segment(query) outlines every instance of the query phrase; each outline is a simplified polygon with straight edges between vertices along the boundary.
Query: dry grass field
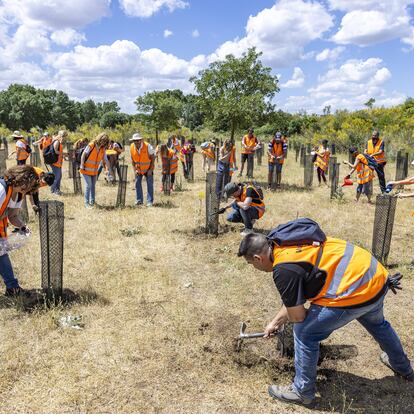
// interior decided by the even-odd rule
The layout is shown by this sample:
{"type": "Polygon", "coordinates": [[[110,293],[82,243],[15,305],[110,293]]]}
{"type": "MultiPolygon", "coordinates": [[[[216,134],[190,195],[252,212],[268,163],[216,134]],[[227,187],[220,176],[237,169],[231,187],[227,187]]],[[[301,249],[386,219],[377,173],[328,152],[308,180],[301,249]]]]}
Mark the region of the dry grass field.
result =
{"type": "MultiPolygon", "coordinates": [[[[267,385],[273,382],[288,384],[294,372],[292,362],[277,355],[273,341],[257,340],[244,345],[240,353],[233,351],[240,321],[246,321],[250,331],[262,329],[279,308],[280,302],[270,274],[260,273],[235,256],[241,237],[239,225],[226,226],[224,217],[220,217],[222,232],[217,238],[205,236],[200,230],[204,223],[204,182],[201,170],[201,159],[196,155],[196,179],[194,183],[183,182],[183,190],[166,197],[160,194],[160,173],[157,165],[155,206],[134,208],[132,173],[130,166],[127,200],[129,207],[121,210],[101,209],[85,210],[82,196],[73,196],[71,182],[64,171],[65,236],[64,286],[80,295],[70,303],[46,309],[41,307],[30,312],[22,310],[4,298],[0,298],[0,413],[110,413],[177,414],[244,413],[308,413],[305,408],[277,403],[267,395],[267,385]],[[82,315],[86,326],[81,330],[58,328],[56,321],[64,315],[82,315]]],[[[324,346],[325,357],[319,368],[317,412],[326,413],[414,413],[414,386],[394,377],[379,361],[379,347],[357,323],[353,323],[329,337],[324,346]]],[[[298,216],[306,216],[318,221],[327,234],[346,239],[368,248],[371,244],[374,210],[363,197],[358,205],[354,201],[355,187],[345,189],[343,200],[329,201],[329,189],[315,185],[310,192],[302,189],[303,173],[291,152],[285,166],[282,191],[264,193],[268,211],[257,224],[258,229],[266,230],[298,216]]],[[[412,305],[414,294],[412,239],[414,219],[410,214],[414,204],[409,200],[399,200],[390,260],[404,276],[403,289],[397,296],[389,294],[386,301],[386,315],[399,333],[409,355],[414,359],[414,310],[412,305]]],[[[37,222],[31,213],[32,238],[26,246],[11,254],[16,273],[24,288],[40,287],[40,249],[37,222]]],[[[101,205],[115,204],[116,187],[107,186],[101,177],[97,190],[97,202],[101,205]]],[[[265,180],[267,172],[264,164],[255,175],[261,181],[265,180]]],[[[387,178],[394,178],[394,165],[387,165],[387,178]]],[[[48,189],[42,189],[42,198],[51,198],[48,189]]],[[[345,167],[341,165],[341,178],[345,173],[345,167]]]]}

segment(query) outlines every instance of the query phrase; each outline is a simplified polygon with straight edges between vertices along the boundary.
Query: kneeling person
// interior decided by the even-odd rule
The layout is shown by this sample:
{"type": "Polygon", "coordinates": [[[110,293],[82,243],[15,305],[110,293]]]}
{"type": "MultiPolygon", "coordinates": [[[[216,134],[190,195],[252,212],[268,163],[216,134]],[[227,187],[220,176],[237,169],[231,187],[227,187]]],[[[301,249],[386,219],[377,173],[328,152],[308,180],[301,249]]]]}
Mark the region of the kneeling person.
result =
{"type": "Polygon", "coordinates": [[[265,211],[265,205],[263,201],[263,194],[261,189],[252,184],[238,183],[240,184],[233,183],[229,183],[225,186],[224,190],[227,196],[234,198],[234,202],[223,208],[225,209],[232,208],[232,211],[228,214],[227,219],[229,222],[238,223],[244,223],[245,227],[242,233],[242,235],[252,232],[253,226],[253,221],[261,218],[265,211]]]}

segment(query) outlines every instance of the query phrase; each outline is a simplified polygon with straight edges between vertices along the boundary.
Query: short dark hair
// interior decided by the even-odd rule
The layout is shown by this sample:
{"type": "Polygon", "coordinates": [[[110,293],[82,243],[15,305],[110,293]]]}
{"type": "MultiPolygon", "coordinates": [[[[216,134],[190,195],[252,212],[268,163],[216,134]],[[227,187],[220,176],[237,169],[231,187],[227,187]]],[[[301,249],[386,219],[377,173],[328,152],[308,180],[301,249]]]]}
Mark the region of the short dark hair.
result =
{"type": "Polygon", "coordinates": [[[251,258],[256,255],[259,255],[264,252],[265,248],[269,248],[269,243],[265,235],[258,233],[250,233],[244,237],[240,244],[238,253],[238,257],[244,257],[251,258]]]}

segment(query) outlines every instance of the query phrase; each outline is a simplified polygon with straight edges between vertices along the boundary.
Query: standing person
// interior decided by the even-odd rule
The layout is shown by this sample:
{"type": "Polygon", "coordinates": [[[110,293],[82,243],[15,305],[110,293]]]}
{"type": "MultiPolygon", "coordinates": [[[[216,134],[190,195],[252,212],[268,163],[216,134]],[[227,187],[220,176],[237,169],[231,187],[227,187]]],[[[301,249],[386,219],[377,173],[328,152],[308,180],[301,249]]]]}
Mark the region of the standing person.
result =
{"type": "MultiPolygon", "coordinates": [[[[19,211],[21,207],[23,196],[37,191],[39,187],[39,178],[32,166],[20,165],[11,168],[5,171],[4,178],[0,178],[0,241],[7,241],[7,229],[9,221],[20,233],[27,233],[29,230],[19,216],[19,211]]],[[[6,286],[5,296],[18,296],[24,292],[21,288],[14,274],[11,262],[8,253],[0,255],[0,273],[6,286]]]]}
{"type": "Polygon", "coordinates": [[[370,183],[372,182],[374,176],[372,167],[371,169],[365,155],[358,152],[358,151],[355,147],[351,147],[349,151],[355,158],[354,164],[349,163],[349,162],[344,160],[343,163],[349,166],[351,169],[350,173],[344,179],[349,179],[354,171],[357,171],[357,178],[356,201],[358,202],[362,193],[366,195],[369,203],[371,204],[372,191],[372,187],[370,183]]]}
{"type": "Polygon", "coordinates": [[[49,131],[45,131],[40,139],[34,142],[33,141],[33,145],[39,145],[40,150],[42,151],[52,143],[53,139],[48,132],[49,131]]]}
{"type": "Polygon", "coordinates": [[[253,231],[253,226],[254,222],[262,217],[265,212],[265,205],[263,201],[263,193],[261,189],[251,184],[237,183],[228,183],[224,188],[227,197],[232,197],[234,201],[221,209],[220,212],[223,212],[231,207],[232,211],[227,215],[227,221],[234,223],[243,223],[245,227],[241,234],[245,235],[253,231]]]}
{"type": "Polygon", "coordinates": [[[184,136],[181,141],[180,143],[180,141],[176,135],[171,136],[171,144],[174,149],[176,154],[182,165],[183,172],[184,178],[187,178],[188,174],[185,156],[184,152],[183,154],[184,136]]]}
{"type": "Polygon", "coordinates": [[[233,150],[233,145],[230,139],[226,139],[223,144],[219,151],[219,156],[217,169],[216,186],[216,194],[220,197],[223,191],[223,189],[230,181],[230,170],[232,162],[232,158],[233,150]]]}
{"type": "Polygon", "coordinates": [[[205,142],[201,147],[201,152],[203,159],[202,166],[203,172],[210,172],[212,166],[215,161],[216,156],[215,151],[215,144],[212,142],[205,142]]]}
{"type": "Polygon", "coordinates": [[[295,366],[295,375],[293,383],[289,386],[271,385],[269,389],[270,396],[281,401],[312,407],[315,402],[316,384],[320,342],[326,339],[336,330],[356,319],[369,332],[378,343],[383,351],[380,358],[385,365],[407,381],[414,381],[414,372],[397,334],[383,315],[384,299],[387,289],[398,289],[401,275],[390,277],[388,271],[367,251],[346,241],[325,236],[316,223],[308,219],[299,219],[284,225],[280,225],[267,236],[257,233],[247,235],[240,244],[238,256],[243,257],[258,270],[273,273],[273,279],[283,304],[272,321],[265,328],[264,337],[268,338],[288,321],[293,322],[295,366]],[[306,302],[310,302],[310,306],[305,309],[306,302]]]}
{"type": "Polygon", "coordinates": [[[174,150],[169,148],[165,143],[160,146],[160,153],[162,165],[162,186],[161,191],[163,191],[167,181],[168,176],[170,176],[170,191],[173,191],[174,187],[175,179],[175,175],[178,169],[178,160],[174,150]]]}
{"type": "Polygon", "coordinates": [[[181,151],[185,158],[185,162],[186,174],[185,178],[190,180],[190,172],[193,171],[193,156],[196,151],[195,147],[192,140],[189,140],[184,142],[184,138],[183,136],[182,141],[183,142],[181,151]]]}
{"type": "Polygon", "coordinates": [[[67,136],[67,131],[60,130],[57,135],[53,139],[52,143],[54,151],[58,156],[58,159],[56,163],[52,164],[52,169],[54,176],[54,182],[51,187],[51,193],[60,196],[62,195],[61,188],[60,190],[62,175],[63,153],[63,145],[64,141],[67,136]]]}
{"type": "Polygon", "coordinates": [[[282,172],[282,168],[286,157],[287,145],[283,140],[281,132],[276,132],[274,138],[269,142],[268,147],[268,188],[271,189],[274,175],[274,170],[276,170],[276,188],[280,188],[281,184],[282,172]]]}
{"type": "Polygon", "coordinates": [[[39,179],[39,188],[35,191],[28,193],[30,202],[34,212],[38,213],[40,209],[40,205],[39,190],[40,188],[48,186],[52,186],[55,180],[54,174],[43,170],[43,169],[37,167],[33,167],[39,179]]]}
{"type": "Polygon", "coordinates": [[[136,174],[135,184],[136,194],[136,205],[142,205],[143,203],[142,179],[145,175],[147,186],[147,207],[152,207],[154,199],[153,174],[155,155],[155,151],[151,144],[144,141],[142,136],[138,133],[135,133],[130,140],[131,142],[130,149],[132,164],[136,174]]]}
{"type": "Polygon", "coordinates": [[[99,166],[101,162],[105,162],[108,166],[108,161],[105,152],[109,144],[109,138],[107,134],[103,132],[98,135],[92,142],[85,147],[82,153],[80,163],[80,170],[85,182],[85,208],[92,208],[95,204],[95,193],[98,171],[99,166]]]}
{"type": "Polygon", "coordinates": [[[322,181],[327,185],[326,173],[328,170],[330,156],[331,154],[328,148],[328,142],[325,138],[315,152],[316,158],[314,165],[316,166],[317,174],[319,185],[321,185],[322,181]]]}
{"type": "Polygon", "coordinates": [[[16,155],[16,159],[17,165],[25,165],[28,158],[29,158],[31,151],[31,149],[28,143],[24,137],[17,129],[13,134],[12,136],[16,143],[15,147],[15,151],[13,151],[9,154],[8,158],[11,158],[15,153],[16,155]]]}
{"type": "Polygon", "coordinates": [[[241,154],[241,167],[239,177],[241,177],[243,172],[245,162],[253,159],[255,150],[261,144],[257,138],[254,134],[254,128],[248,128],[248,134],[242,138],[241,147],[242,147],[241,154]]]}
{"type": "Polygon", "coordinates": [[[385,177],[384,168],[386,164],[385,147],[384,141],[380,139],[380,135],[378,130],[374,130],[371,139],[367,141],[367,146],[364,152],[375,160],[377,164],[375,170],[377,174],[380,186],[381,193],[384,193],[386,189],[386,184],[385,177]]]}

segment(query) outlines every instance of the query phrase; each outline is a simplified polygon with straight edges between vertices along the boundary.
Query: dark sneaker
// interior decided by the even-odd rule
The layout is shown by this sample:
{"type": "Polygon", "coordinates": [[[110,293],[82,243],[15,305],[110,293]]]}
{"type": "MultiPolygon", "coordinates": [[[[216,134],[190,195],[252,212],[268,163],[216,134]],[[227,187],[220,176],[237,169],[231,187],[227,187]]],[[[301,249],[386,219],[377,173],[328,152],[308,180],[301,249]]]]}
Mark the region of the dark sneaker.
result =
{"type": "Polygon", "coordinates": [[[303,397],[294,390],[292,386],[287,386],[271,385],[268,389],[269,394],[271,397],[287,403],[302,405],[309,408],[313,407],[315,403],[315,399],[311,399],[303,397]]]}
{"type": "Polygon", "coordinates": [[[410,382],[414,382],[414,371],[411,371],[411,373],[407,375],[404,375],[400,373],[393,368],[390,363],[389,358],[386,352],[382,352],[380,356],[380,361],[390,369],[397,375],[410,382]]]}
{"type": "Polygon", "coordinates": [[[18,288],[7,288],[5,292],[5,296],[8,297],[19,297],[24,296],[26,297],[30,295],[29,292],[26,291],[20,287],[16,287],[18,288]]]}

